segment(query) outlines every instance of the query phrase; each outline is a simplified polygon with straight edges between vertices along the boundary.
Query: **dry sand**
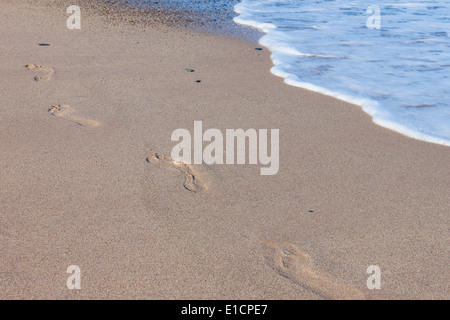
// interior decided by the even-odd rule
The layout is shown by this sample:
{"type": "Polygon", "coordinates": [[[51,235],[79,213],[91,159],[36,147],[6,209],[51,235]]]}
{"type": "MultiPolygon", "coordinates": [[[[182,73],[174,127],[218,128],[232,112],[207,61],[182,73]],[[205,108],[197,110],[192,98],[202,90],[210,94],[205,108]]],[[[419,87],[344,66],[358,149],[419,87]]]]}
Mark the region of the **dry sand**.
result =
{"type": "Polygon", "coordinates": [[[326,298],[407,299],[448,299],[450,148],[413,140],[373,124],[360,107],[283,84],[283,80],[271,75],[269,51],[254,51],[256,44],[225,37],[171,28],[107,23],[108,19],[88,14],[82,15],[82,30],[66,29],[66,2],[54,9],[2,0],[0,4],[0,59],[2,74],[0,81],[0,298],[71,299],[137,298],[152,299],[319,299],[326,298]],[[271,128],[280,129],[280,170],[275,176],[260,176],[260,165],[196,165],[178,169],[163,161],[175,144],[169,137],[176,128],[193,129],[194,120],[202,120],[204,129],[271,128]],[[72,264],[81,267],[81,290],[68,290],[66,268],[72,264]],[[368,266],[377,264],[381,270],[381,290],[369,290],[366,285],[368,266]],[[185,72],[185,67],[196,69],[194,73],[185,72]],[[154,152],[164,156],[155,160],[154,152]]]}

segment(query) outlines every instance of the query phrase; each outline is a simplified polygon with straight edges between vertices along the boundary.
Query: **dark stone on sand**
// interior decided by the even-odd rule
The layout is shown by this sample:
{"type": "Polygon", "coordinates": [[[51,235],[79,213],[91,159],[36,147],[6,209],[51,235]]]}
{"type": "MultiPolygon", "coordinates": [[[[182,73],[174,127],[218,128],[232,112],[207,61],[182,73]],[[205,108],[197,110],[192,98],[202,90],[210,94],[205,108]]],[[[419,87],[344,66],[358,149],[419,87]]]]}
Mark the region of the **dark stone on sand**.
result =
{"type": "Polygon", "coordinates": [[[200,80],[196,80],[196,83],[200,83],[202,81],[200,80]]]}
{"type": "Polygon", "coordinates": [[[50,44],[44,43],[40,43],[37,45],[42,46],[50,46],[50,44]]]}
{"type": "Polygon", "coordinates": [[[260,50],[260,51],[264,49],[260,47],[256,47],[255,50],[260,50]]]}
{"type": "Polygon", "coordinates": [[[309,213],[313,213],[315,211],[311,210],[308,210],[309,213]]]}
{"type": "Polygon", "coordinates": [[[194,72],[195,70],[190,68],[186,68],[184,69],[188,72],[194,72]]]}

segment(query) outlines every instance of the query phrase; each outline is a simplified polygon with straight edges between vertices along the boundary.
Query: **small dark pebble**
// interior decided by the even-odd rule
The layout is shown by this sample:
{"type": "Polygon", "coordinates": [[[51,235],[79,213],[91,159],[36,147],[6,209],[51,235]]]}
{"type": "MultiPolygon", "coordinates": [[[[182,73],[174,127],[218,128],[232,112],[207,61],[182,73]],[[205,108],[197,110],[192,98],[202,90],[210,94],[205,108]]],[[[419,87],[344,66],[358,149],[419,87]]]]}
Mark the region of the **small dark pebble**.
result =
{"type": "Polygon", "coordinates": [[[200,83],[202,81],[200,80],[196,80],[196,83],[200,83]]]}
{"type": "Polygon", "coordinates": [[[43,43],[41,43],[37,45],[41,46],[50,46],[50,44],[43,43]]]}
{"type": "Polygon", "coordinates": [[[260,47],[256,47],[258,48],[255,48],[255,50],[262,50],[264,49],[260,47]]]}
{"type": "Polygon", "coordinates": [[[190,72],[194,72],[196,70],[189,68],[185,68],[186,71],[190,72]]]}
{"type": "Polygon", "coordinates": [[[315,211],[311,210],[308,210],[309,213],[313,213],[315,211]]]}

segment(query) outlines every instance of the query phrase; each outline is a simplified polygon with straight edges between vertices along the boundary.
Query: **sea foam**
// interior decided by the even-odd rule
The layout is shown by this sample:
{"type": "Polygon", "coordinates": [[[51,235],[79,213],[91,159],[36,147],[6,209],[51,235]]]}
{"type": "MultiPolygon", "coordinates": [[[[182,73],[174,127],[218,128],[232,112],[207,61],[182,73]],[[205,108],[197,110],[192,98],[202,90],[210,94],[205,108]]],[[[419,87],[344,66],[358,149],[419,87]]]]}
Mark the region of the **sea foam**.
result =
{"type": "Polygon", "coordinates": [[[367,9],[371,4],[367,1],[283,0],[244,0],[233,8],[239,15],[233,19],[236,23],[253,27],[266,33],[258,42],[270,50],[273,63],[272,73],[285,79],[287,84],[322,93],[361,106],[364,111],[370,115],[375,123],[413,138],[439,144],[450,146],[450,2],[441,0],[408,2],[395,0],[377,3],[381,14],[380,30],[367,27],[367,21],[372,15],[367,9]]]}

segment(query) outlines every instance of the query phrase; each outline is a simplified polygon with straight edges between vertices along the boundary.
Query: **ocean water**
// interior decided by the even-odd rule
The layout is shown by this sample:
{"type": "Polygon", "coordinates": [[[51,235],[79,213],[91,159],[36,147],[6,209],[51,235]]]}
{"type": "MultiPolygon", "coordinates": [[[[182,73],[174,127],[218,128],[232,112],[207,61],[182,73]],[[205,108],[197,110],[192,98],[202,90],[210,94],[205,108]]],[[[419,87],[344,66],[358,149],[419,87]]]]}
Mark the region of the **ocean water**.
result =
{"type": "Polygon", "coordinates": [[[389,1],[293,0],[243,0],[233,8],[238,15],[233,19],[236,23],[260,29],[266,34],[258,41],[270,50],[273,63],[272,73],[285,79],[287,84],[323,93],[361,106],[364,111],[370,115],[375,123],[413,138],[439,144],[450,146],[450,0],[408,1],[393,0],[389,1]],[[379,7],[379,26],[376,19],[377,8],[370,9],[371,4],[379,7]]]}

